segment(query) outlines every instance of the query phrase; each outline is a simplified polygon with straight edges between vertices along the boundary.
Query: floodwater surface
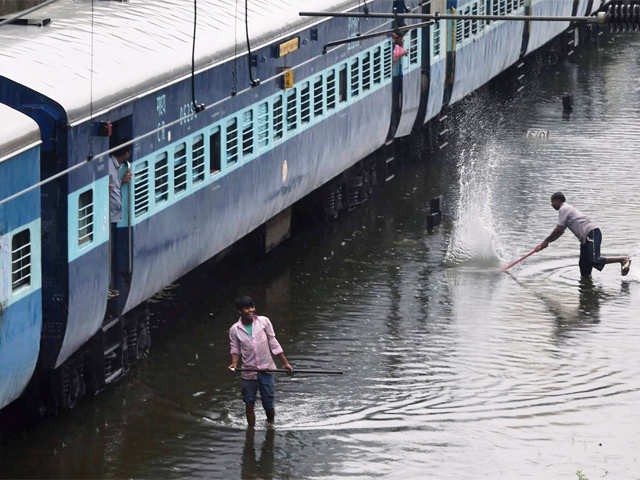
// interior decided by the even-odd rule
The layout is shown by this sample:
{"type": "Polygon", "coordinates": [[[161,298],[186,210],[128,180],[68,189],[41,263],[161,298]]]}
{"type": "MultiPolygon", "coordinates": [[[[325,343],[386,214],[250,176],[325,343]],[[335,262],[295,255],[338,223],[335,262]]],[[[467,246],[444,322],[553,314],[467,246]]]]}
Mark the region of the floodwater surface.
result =
{"type": "Polygon", "coordinates": [[[332,224],[313,224],[261,261],[244,261],[224,271],[216,265],[199,269],[148,307],[160,324],[150,354],[121,382],[69,412],[45,421],[1,447],[0,475],[13,477],[204,478],[360,478],[509,479],[640,478],[640,98],[640,39],[627,36],[609,39],[600,49],[588,48],[547,69],[516,96],[505,101],[494,88],[468,99],[456,115],[456,134],[438,155],[414,147],[409,155],[415,157],[371,201],[332,224]],[[271,317],[279,340],[294,367],[344,370],[343,376],[278,377],[276,428],[267,430],[260,407],[256,432],[246,432],[238,379],[226,369],[229,362],[227,330],[234,320],[232,299],[241,292],[255,296],[258,312],[271,317]],[[548,199],[559,189],[603,230],[603,254],[633,256],[631,274],[622,278],[619,265],[610,265],[581,282],[578,266],[579,243],[570,232],[504,274],[496,269],[529,252],[551,232],[558,218],[548,199]],[[431,233],[425,228],[430,198],[442,194],[445,221],[431,233]],[[573,95],[573,113],[563,116],[561,96],[573,95]],[[545,138],[528,138],[526,131],[549,131],[545,138]]]}

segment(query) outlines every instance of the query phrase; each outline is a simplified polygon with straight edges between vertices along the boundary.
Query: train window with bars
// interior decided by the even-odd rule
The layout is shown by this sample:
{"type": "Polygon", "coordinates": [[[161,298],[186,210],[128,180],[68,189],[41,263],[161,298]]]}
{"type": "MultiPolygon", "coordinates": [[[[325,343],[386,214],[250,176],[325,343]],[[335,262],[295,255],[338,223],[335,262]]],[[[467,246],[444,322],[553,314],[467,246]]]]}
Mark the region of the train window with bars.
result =
{"type": "MultiPolygon", "coordinates": [[[[471,25],[472,21],[468,19],[467,19],[465,20],[464,21],[464,38],[467,39],[470,37],[471,33],[471,25]]],[[[469,9],[468,7],[464,9],[464,11],[463,15],[468,16],[469,14],[469,9]]]]}
{"type": "Polygon", "coordinates": [[[370,89],[371,85],[371,67],[370,52],[366,52],[362,57],[362,90],[365,91],[370,89]]]}
{"type": "Polygon", "coordinates": [[[92,242],[93,241],[94,225],[94,215],[93,194],[93,190],[90,189],[80,194],[78,198],[78,245],[79,247],[92,242]]]}
{"type": "Polygon", "coordinates": [[[13,235],[11,242],[11,259],[12,265],[11,269],[12,275],[12,293],[21,288],[30,286],[31,282],[31,253],[30,230],[27,228],[13,235]]]}
{"type": "Polygon", "coordinates": [[[253,143],[253,110],[249,109],[244,112],[242,116],[243,118],[242,145],[242,151],[243,155],[248,155],[252,154],[254,150],[253,143]]]}
{"type": "Polygon", "coordinates": [[[195,184],[204,180],[205,176],[205,159],[204,136],[200,134],[193,139],[192,148],[192,183],[195,184]]]}
{"type": "Polygon", "coordinates": [[[313,87],[314,115],[316,117],[322,116],[324,112],[324,105],[323,100],[324,96],[323,87],[324,85],[322,76],[318,76],[314,81],[313,87]]]}
{"type": "Polygon", "coordinates": [[[221,160],[222,156],[221,141],[221,132],[220,127],[216,127],[209,135],[210,168],[211,175],[215,175],[221,171],[221,160]]]}
{"type": "Polygon", "coordinates": [[[382,60],[381,47],[376,47],[373,53],[373,83],[376,84],[380,83],[382,79],[382,60]]]}
{"type": "Polygon", "coordinates": [[[136,218],[148,212],[149,206],[149,193],[148,182],[149,178],[148,171],[148,161],[143,161],[136,164],[133,177],[134,209],[134,214],[136,218]]]}
{"type": "Polygon", "coordinates": [[[519,7],[524,7],[525,3],[525,0],[519,0],[519,7]]]}
{"type": "Polygon", "coordinates": [[[301,107],[300,120],[302,124],[309,123],[311,118],[311,105],[310,86],[309,82],[305,82],[301,88],[301,96],[300,101],[301,107]]]}
{"type": "MultiPolygon", "coordinates": [[[[479,21],[477,20],[472,20],[471,27],[471,33],[474,35],[478,33],[478,27],[479,21]]],[[[471,14],[474,15],[478,15],[478,5],[479,4],[475,3],[472,5],[471,14]]]]}
{"type": "Polygon", "coordinates": [[[360,83],[359,66],[359,58],[357,57],[351,62],[351,96],[356,98],[359,94],[360,83]]]}
{"type": "Polygon", "coordinates": [[[507,3],[506,0],[493,0],[499,2],[499,9],[500,15],[506,15],[507,11],[506,12],[507,7],[507,3]]]}
{"type": "Polygon", "coordinates": [[[157,156],[154,165],[154,181],[155,203],[158,204],[168,200],[169,184],[168,156],[166,152],[163,152],[157,156]]]}
{"type": "Polygon", "coordinates": [[[432,47],[433,57],[439,57],[440,53],[441,43],[441,37],[440,22],[436,21],[431,27],[433,32],[433,38],[432,47]]]}
{"type": "Polygon", "coordinates": [[[494,15],[499,15],[500,11],[500,2],[504,0],[491,0],[492,4],[491,11],[493,16],[494,15]]]}
{"type": "Polygon", "coordinates": [[[393,45],[390,41],[383,47],[384,55],[384,78],[389,80],[392,76],[392,66],[393,68],[392,61],[393,45]]]}
{"type": "Polygon", "coordinates": [[[186,144],[181,142],[176,148],[174,152],[173,166],[174,178],[174,194],[180,194],[186,191],[187,187],[187,173],[186,144]]]}
{"type": "Polygon", "coordinates": [[[294,131],[297,127],[297,88],[293,88],[288,91],[287,96],[287,112],[286,116],[287,124],[287,131],[294,131]]]}
{"type": "Polygon", "coordinates": [[[274,101],[273,106],[273,135],[274,139],[281,139],[283,135],[283,104],[282,95],[278,95],[274,101]]]}
{"type": "MultiPolygon", "coordinates": [[[[492,10],[492,5],[491,1],[493,0],[484,0],[484,13],[487,14],[493,14],[494,10],[492,10]]],[[[485,20],[485,25],[489,25],[491,24],[491,20],[485,20]]]]}
{"type": "Polygon", "coordinates": [[[461,43],[464,38],[464,20],[454,20],[455,24],[455,35],[456,43],[461,43]]]}
{"type": "Polygon", "coordinates": [[[237,118],[234,117],[227,122],[226,131],[226,165],[229,166],[236,164],[238,160],[238,123],[237,118]]]}
{"type": "Polygon", "coordinates": [[[339,69],[338,76],[338,102],[341,103],[346,102],[347,98],[347,65],[343,64],[339,69]]]}
{"type": "Polygon", "coordinates": [[[410,31],[410,43],[409,64],[418,64],[418,31],[419,30],[415,29],[410,31]]]}
{"type": "Polygon", "coordinates": [[[332,69],[327,75],[326,86],[326,92],[327,110],[335,109],[336,101],[335,74],[335,70],[332,69]]]}
{"type": "Polygon", "coordinates": [[[257,106],[257,141],[258,147],[264,147],[268,146],[269,142],[269,102],[264,102],[257,106]]]}

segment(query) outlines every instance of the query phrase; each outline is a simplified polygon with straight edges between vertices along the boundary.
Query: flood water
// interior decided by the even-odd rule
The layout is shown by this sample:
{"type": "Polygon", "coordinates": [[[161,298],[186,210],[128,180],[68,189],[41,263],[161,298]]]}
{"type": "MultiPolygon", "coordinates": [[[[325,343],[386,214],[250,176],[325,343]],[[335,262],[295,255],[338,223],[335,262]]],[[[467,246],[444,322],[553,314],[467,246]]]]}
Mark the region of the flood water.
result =
{"type": "Polygon", "coordinates": [[[260,261],[235,262],[234,268],[202,267],[148,308],[164,326],[156,332],[151,352],[123,381],[68,413],[43,422],[2,447],[0,475],[8,477],[211,478],[431,478],[640,479],[640,117],[640,38],[631,35],[612,39],[543,71],[522,93],[504,102],[494,89],[467,101],[450,147],[437,155],[414,149],[415,158],[367,204],[328,226],[316,223],[260,261]],[[229,364],[227,329],[234,321],[232,299],[241,292],[254,295],[259,312],[272,318],[279,340],[294,367],[344,370],[344,376],[278,377],[276,428],[265,429],[263,412],[257,407],[257,431],[247,434],[238,379],[225,368],[229,364]],[[592,282],[581,282],[578,267],[579,243],[569,231],[547,249],[530,257],[506,274],[495,270],[530,251],[552,231],[558,217],[548,201],[551,193],[562,189],[568,201],[592,217],[603,231],[603,254],[634,256],[630,275],[622,278],[617,263],[593,274],[592,282]],[[430,198],[443,194],[445,222],[430,234],[424,226],[430,198]],[[567,92],[575,98],[570,118],[563,118],[561,96],[567,92]],[[549,130],[547,139],[526,138],[527,129],[549,130]]]}

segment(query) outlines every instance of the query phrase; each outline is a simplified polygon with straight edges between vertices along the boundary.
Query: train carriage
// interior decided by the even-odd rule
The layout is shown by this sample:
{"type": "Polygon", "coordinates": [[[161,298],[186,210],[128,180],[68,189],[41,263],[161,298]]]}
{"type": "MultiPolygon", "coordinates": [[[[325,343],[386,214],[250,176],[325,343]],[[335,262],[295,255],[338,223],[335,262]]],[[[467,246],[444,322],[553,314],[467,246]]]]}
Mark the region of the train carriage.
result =
{"type": "MultiPolygon", "coordinates": [[[[38,359],[42,321],[40,246],[40,236],[41,226],[39,189],[37,188],[0,205],[0,409],[12,402],[22,393],[30,380],[38,359]]],[[[40,132],[36,123],[24,114],[0,104],[0,164],[0,199],[5,199],[38,182],[40,161],[40,132]]]]}

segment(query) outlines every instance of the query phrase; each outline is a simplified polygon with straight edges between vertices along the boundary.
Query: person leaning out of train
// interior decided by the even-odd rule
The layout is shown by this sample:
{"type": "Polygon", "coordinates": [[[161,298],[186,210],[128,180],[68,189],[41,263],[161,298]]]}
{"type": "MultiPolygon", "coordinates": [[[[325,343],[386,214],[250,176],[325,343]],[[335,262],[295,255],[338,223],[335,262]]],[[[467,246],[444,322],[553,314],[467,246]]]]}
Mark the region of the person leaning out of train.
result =
{"type": "MultiPolygon", "coordinates": [[[[120,176],[120,169],[122,164],[128,162],[131,157],[131,147],[127,146],[113,152],[108,161],[109,183],[109,197],[110,221],[112,224],[120,221],[122,217],[122,201],[121,190],[122,184],[128,184],[132,175],[131,171],[126,172],[122,178],[120,176]]],[[[125,139],[123,143],[127,141],[125,139]]]]}

